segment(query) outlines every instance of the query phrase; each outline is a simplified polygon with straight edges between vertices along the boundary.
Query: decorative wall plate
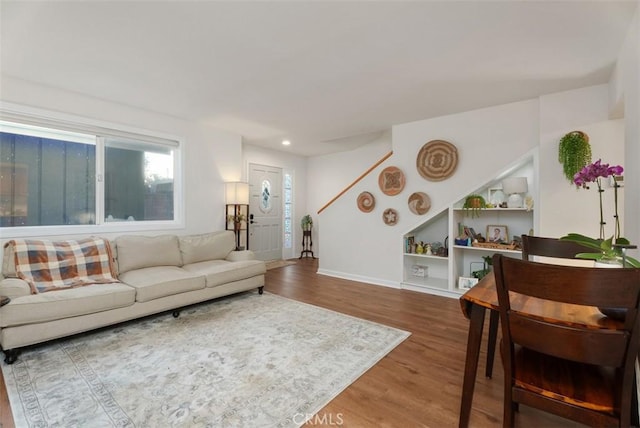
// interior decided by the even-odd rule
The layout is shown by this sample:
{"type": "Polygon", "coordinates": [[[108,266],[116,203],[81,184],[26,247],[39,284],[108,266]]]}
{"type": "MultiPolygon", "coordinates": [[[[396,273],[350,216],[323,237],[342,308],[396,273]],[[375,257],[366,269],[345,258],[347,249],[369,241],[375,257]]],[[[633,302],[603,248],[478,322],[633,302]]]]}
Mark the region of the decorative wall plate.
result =
{"type": "Polygon", "coordinates": [[[443,140],[432,140],[424,145],[419,152],[416,161],[417,170],[423,178],[432,181],[442,181],[454,174],[458,161],[458,155],[456,147],[452,144],[443,140]]]}
{"type": "Polygon", "coordinates": [[[357,200],[357,205],[359,209],[363,212],[368,213],[374,209],[375,205],[375,197],[370,192],[364,191],[358,195],[357,200]]]}
{"type": "Polygon", "coordinates": [[[383,220],[386,225],[392,226],[397,224],[399,218],[396,210],[391,208],[387,208],[383,213],[383,220]]]}
{"type": "Polygon", "coordinates": [[[399,194],[404,188],[406,181],[404,173],[398,168],[394,166],[389,166],[382,171],[379,176],[378,182],[379,186],[383,193],[387,195],[392,196],[399,194]]]}
{"type": "Polygon", "coordinates": [[[414,192],[409,196],[408,203],[409,208],[411,212],[418,215],[422,215],[428,212],[431,207],[431,203],[430,198],[426,193],[422,192],[414,192]]]}

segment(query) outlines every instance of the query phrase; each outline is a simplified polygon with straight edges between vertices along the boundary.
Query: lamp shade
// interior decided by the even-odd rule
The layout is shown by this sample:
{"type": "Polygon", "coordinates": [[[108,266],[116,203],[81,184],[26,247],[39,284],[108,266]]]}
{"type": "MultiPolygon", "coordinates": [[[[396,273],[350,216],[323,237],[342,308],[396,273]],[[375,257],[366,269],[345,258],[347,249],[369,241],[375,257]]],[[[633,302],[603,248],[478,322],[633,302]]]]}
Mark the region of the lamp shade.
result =
{"type": "Polygon", "coordinates": [[[225,182],[225,198],[226,204],[241,205],[249,205],[249,187],[248,183],[244,182],[225,182]]]}
{"type": "Polygon", "coordinates": [[[527,193],[528,189],[527,177],[511,177],[509,178],[505,178],[502,182],[503,192],[508,195],[516,193],[527,193]]]}

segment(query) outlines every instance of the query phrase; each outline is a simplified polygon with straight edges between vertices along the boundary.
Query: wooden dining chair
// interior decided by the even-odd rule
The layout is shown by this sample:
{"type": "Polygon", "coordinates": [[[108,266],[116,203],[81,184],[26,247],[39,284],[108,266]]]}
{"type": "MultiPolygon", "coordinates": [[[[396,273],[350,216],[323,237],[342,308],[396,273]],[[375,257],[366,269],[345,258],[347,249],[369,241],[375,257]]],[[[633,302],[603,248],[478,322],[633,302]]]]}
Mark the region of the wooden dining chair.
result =
{"type": "MultiPolygon", "coordinates": [[[[535,256],[542,256],[547,258],[564,259],[575,259],[576,254],[587,252],[592,252],[592,250],[575,242],[569,241],[565,241],[555,238],[544,237],[528,235],[522,235],[522,260],[531,260],[535,256]]],[[[497,311],[491,311],[490,315],[487,348],[487,358],[485,370],[485,374],[487,378],[491,378],[494,360],[499,322],[499,315],[497,311]]]]}
{"type": "Polygon", "coordinates": [[[510,427],[514,425],[514,412],[519,404],[530,406],[591,426],[631,426],[631,406],[635,385],[634,366],[640,343],[640,336],[638,311],[640,303],[640,269],[627,268],[613,269],[553,265],[508,258],[498,254],[493,257],[493,263],[502,329],[501,351],[505,377],[503,426],[510,427]],[[596,328],[572,322],[571,314],[579,310],[592,311],[596,321],[600,315],[594,307],[615,307],[627,309],[625,322],[602,319],[596,328]],[[558,302],[558,309],[544,311],[558,314],[557,319],[536,315],[535,305],[513,310],[511,304],[524,296],[545,300],[535,302],[548,306],[558,302]]]}

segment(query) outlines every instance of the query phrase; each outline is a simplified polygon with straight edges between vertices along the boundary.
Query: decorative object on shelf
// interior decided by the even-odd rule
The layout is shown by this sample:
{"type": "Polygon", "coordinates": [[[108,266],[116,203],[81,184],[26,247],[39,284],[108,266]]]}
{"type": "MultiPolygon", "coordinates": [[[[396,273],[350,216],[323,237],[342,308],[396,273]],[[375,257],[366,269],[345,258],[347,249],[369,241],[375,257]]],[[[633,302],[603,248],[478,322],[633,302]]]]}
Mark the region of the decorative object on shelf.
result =
{"type": "Polygon", "coordinates": [[[516,244],[512,242],[513,243],[505,243],[485,242],[473,242],[471,245],[472,247],[483,248],[502,250],[516,250],[516,244]]]}
{"type": "Polygon", "coordinates": [[[467,196],[464,203],[462,207],[465,211],[465,215],[471,215],[472,218],[479,217],[481,210],[486,208],[487,204],[483,196],[476,194],[472,194],[467,196]]]}
{"type": "Polygon", "coordinates": [[[458,288],[461,289],[469,289],[471,288],[479,282],[479,278],[462,277],[462,276],[458,278],[458,288]]]}
{"type": "Polygon", "coordinates": [[[470,246],[471,240],[472,239],[466,236],[459,236],[454,239],[454,244],[460,246],[470,246]]]}
{"type": "Polygon", "coordinates": [[[531,195],[527,195],[524,199],[524,207],[525,207],[527,211],[531,211],[533,209],[534,203],[533,197],[531,195]]]}
{"type": "Polygon", "coordinates": [[[416,249],[415,238],[413,235],[410,235],[405,237],[405,253],[415,253],[416,249]]]}
{"type": "Polygon", "coordinates": [[[380,188],[384,194],[390,196],[394,196],[398,194],[403,190],[405,186],[406,180],[404,173],[397,167],[393,166],[389,166],[382,171],[379,176],[378,181],[380,188]]]}
{"type": "Polygon", "coordinates": [[[493,243],[505,243],[509,241],[508,236],[508,230],[506,225],[487,225],[486,233],[487,237],[487,241],[493,243]]]}
{"type": "Polygon", "coordinates": [[[414,192],[409,196],[408,201],[408,205],[411,212],[418,215],[422,215],[428,212],[431,207],[431,203],[430,198],[426,193],[422,192],[414,192]]]}
{"type": "Polygon", "coordinates": [[[528,192],[528,185],[526,177],[510,177],[502,180],[502,187],[505,194],[508,195],[507,204],[508,208],[523,208],[523,198],[522,194],[528,192]]]}
{"type": "Polygon", "coordinates": [[[383,220],[386,225],[392,226],[397,224],[399,218],[398,214],[396,210],[391,208],[389,208],[383,211],[383,220]]]}
{"type": "Polygon", "coordinates": [[[428,266],[422,265],[413,265],[411,269],[411,275],[416,277],[420,277],[424,278],[428,276],[428,266]]]}
{"type": "Polygon", "coordinates": [[[433,140],[426,143],[420,150],[417,156],[416,163],[417,170],[424,179],[431,181],[441,181],[447,179],[455,172],[458,161],[458,157],[457,148],[452,144],[443,140],[433,140]]]}
{"type": "Polygon", "coordinates": [[[374,209],[375,205],[375,197],[369,191],[364,191],[359,194],[357,198],[357,205],[360,210],[365,213],[369,213],[374,209]]]}
{"type": "Polygon", "coordinates": [[[302,250],[299,259],[303,259],[303,256],[308,257],[309,253],[314,260],[315,258],[312,248],[313,245],[312,240],[312,233],[313,221],[311,216],[308,214],[301,218],[301,226],[303,233],[302,246],[302,250]]]}
{"type": "Polygon", "coordinates": [[[482,263],[482,269],[473,271],[471,266],[478,262],[471,262],[470,270],[473,277],[479,280],[488,274],[492,270],[492,266],[493,260],[492,256],[482,256],[483,261],[482,263]]]}
{"type": "Polygon", "coordinates": [[[573,182],[575,174],[579,172],[584,167],[591,162],[592,153],[588,135],[581,131],[572,131],[563,136],[559,142],[558,159],[563,167],[563,172],[568,181],[573,182]]]}
{"type": "Polygon", "coordinates": [[[495,188],[490,188],[488,191],[488,204],[490,204],[494,206],[495,207],[500,207],[501,204],[504,203],[506,198],[504,193],[502,189],[502,187],[498,188],[497,187],[495,188]]]}
{"type": "Polygon", "coordinates": [[[570,233],[560,239],[577,242],[596,251],[592,253],[582,253],[575,255],[578,258],[595,260],[601,262],[612,262],[629,267],[640,268],[640,261],[626,255],[626,250],[638,248],[631,244],[629,240],[620,236],[620,224],[618,210],[618,186],[614,186],[614,234],[609,238],[604,240],[606,223],[603,218],[602,195],[604,191],[602,184],[602,179],[615,175],[620,175],[623,171],[623,167],[619,165],[613,166],[601,163],[601,159],[585,167],[575,175],[573,182],[579,188],[589,189],[588,183],[595,182],[598,190],[600,220],[599,229],[600,233],[598,240],[581,234],[570,233]]]}
{"type": "Polygon", "coordinates": [[[243,223],[246,227],[249,207],[249,184],[245,182],[225,182],[226,221],[225,230],[234,230],[236,237],[236,250],[249,249],[249,237],[247,228],[243,227],[243,223]],[[244,230],[245,234],[245,245],[241,246],[241,235],[244,230]]]}

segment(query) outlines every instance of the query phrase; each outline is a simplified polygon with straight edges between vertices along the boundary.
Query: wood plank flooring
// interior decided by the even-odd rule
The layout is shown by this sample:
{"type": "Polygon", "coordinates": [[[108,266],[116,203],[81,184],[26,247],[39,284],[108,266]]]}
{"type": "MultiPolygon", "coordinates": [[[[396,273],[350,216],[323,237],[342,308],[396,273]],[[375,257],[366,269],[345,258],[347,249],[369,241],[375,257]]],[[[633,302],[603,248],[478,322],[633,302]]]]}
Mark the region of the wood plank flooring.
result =
{"type": "MultiPolygon", "coordinates": [[[[294,265],[274,269],[267,271],[265,291],[412,332],[411,336],[340,394],[308,422],[308,426],[384,427],[456,427],[458,419],[468,324],[461,312],[458,300],[410,291],[393,289],[334,278],[316,274],[319,261],[311,259],[301,259],[294,265]]],[[[502,427],[502,367],[498,356],[495,366],[493,379],[484,378],[486,342],[483,341],[470,425],[474,427],[502,427]]],[[[516,427],[576,427],[580,425],[522,406],[516,416],[516,427]]],[[[14,427],[2,379],[0,387],[0,427],[7,428],[14,427]]]]}

